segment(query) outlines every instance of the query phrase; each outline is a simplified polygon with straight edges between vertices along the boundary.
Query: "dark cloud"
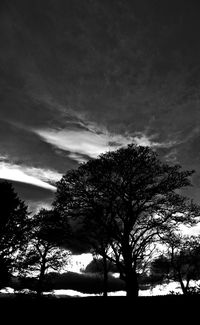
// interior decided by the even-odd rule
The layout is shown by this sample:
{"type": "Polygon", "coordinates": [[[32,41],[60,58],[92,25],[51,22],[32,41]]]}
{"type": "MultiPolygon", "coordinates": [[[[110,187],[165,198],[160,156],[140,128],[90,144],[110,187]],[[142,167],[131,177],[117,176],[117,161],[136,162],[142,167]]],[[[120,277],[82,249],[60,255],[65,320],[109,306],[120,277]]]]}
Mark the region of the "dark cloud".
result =
{"type": "MultiPolygon", "coordinates": [[[[89,155],[82,147],[79,152],[68,149],[74,144],[68,140],[69,134],[77,131],[76,142],[82,131],[103,134],[103,138],[95,143],[104,149],[105,130],[125,137],[143,135],[155,142],[162,143],[162,155],[172,162],[179,162],[186,168],[195,168],[194,188],[191,192],[197,199],[200,187],[199,180],[199,130],[200,112],[199,108],[200,96],[200,44],[199,40],[200,20],[199,21],[200,5],[198,1],[172,0],[88,0],[84,1],[76,0],[42,0],[2,0],[0,7],[0,106],[0,155],[5,155],[12,163],[56,170],[61,173],[77,165],[77,160],[83,156],[86,160],[89,155]],[[68,146],[64,149],[39,136],[42,131],[53,130],[54,134],[64,130],[68,146]]],[[[120,143],[117,139],[112,138],[109,145],[120,143]]]]}

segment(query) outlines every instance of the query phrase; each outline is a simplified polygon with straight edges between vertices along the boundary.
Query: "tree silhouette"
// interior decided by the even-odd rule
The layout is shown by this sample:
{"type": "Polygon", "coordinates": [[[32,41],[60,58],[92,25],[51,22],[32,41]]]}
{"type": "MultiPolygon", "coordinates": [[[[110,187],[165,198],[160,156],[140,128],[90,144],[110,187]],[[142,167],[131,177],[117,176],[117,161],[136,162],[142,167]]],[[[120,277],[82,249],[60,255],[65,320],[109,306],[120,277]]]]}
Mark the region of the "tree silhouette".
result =
{"type": "Polygon", "coordinates": [[[29,241],[25,251],[23,251],[21,257],[21,274],[26,274],[31,272],[38,272],[37,296],[41,296],[44,286],[45,275],[48,270],[59,270],[69,262],[70,253],[64,249],[57,246],[59,242],[58,237],[58,227],[53,223],[54,215],[52,211],[41,209],[38,214],[33,216],[29,223],[29,241]]]}
{"type": "Polygon", "coordinates": [[[163,254],[160,254],[159,256],[151,260],[150,267],[149,266],[150,271],[148,276],[146,278],[146,283],[151,284],[151,286],[155,286],[157,284],[161,284],[165,281],[169,281],[170,279],[171,267],[170,258],[163,254]]]}
{"type": "Polygon", "coordinates": [[[27,207],[24,203],[18,196],[13,187],[12,184],[6,181],[1,181],[0,184],[0,242],[0,263],[1,285],[5,285],[6,281],[3,280],[9,279],[9,274],[11,274],[14,268],[18,268],[18,261],[17,254],[19,250],[23,248],[26,243],[28,230],[27,228],[28,220],[28,216],[27,207]]]}
{"type": "Polygon", "coordinates": [[[183,294],[190,294],[190,284],[191,280],[196,280],[200,279],[200,236],[183,236],[179,234],[172,234],[168,239],[166,243],[168,248],[167,254],[161,255],[152,262],[151,267],[151,277],[157,275],[159,279],[159,274],[162,280],[168,280],[172,279],[179,282],[183,294]]]}
{"type": "Polygon", "coordinates": [[[68,171],[57,184],[57,191],[54,205],[63,220],[78,220],[89,234],[88,239],[91,243],[91,236],[93,232],[93,247],[96,247],[97,253],[101,254],[102,240],[105,246],[104,252],[107,259],[116,264],[121,277],[126,283],[127,296],[138,297],[138,267],[151,254],[154,242],[158,241],[162,235],[178,227],[179,223],[191,222],[198,213],[198,208],[191,202],[179,194],[176,190],[191,184],[189,178],[194,171],[182,171],[179,165],[170,166],[160,161],[156,153],[148,147],[136,146],[132,144],[124,148],[103,154],[96,159],[92,159],[85,163],[80,165],[78,169],[68,171]]]}

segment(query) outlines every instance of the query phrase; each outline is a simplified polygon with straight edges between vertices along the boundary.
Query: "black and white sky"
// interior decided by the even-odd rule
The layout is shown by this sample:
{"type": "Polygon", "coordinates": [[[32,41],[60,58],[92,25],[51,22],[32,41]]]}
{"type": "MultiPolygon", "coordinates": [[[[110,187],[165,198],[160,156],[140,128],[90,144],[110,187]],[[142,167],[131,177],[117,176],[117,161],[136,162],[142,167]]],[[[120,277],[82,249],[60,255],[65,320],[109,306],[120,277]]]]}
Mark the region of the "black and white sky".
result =
{"type": "Polygon", "coordinates": [[[156,148],[162,157],[170,163],[180,163],[184,168],[197,170],[192,181],[194,186],[186,193],[200,203],[200,9],[199,1],[191,0],[1,0],[0,5],[0,178],[11,180],[19,194],[29,205],[32,210],[37,209],[41,206],[50,207],[56,189],[55,184],[67,170],[77,167],[79,163],[108,150],[112,150],[131,142],[156,148]]]}

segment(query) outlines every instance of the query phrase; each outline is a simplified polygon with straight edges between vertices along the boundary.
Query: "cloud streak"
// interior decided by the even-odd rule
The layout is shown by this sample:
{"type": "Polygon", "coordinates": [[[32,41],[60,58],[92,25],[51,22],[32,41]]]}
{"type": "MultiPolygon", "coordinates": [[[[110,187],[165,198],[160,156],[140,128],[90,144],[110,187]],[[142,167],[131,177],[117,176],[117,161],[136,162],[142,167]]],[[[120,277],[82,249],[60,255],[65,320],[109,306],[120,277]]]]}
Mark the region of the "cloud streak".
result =
{"type": "Polygon", "coordinates": [[[23,182],[21,183],[31,184],[42,188],[50,190],[54,192],[56,191],[56,189],[55,185],[50,184],[54,183],[59,180],[62,176],[63,175],[59,173],[51,170],[47,170],[40,168],[28,167],[9,163],[1,161],[0,164],[0,178],[2,179],[6,179],[12,181],[23,182]]]}
{"type": "Polygon", "coordinates": [[[131,138],[126,138],[120,135],[116,135],[112,136],[108,134],[102,133],[95,133],[90,131],[83,130],[85,131],[79,130],[70,130],[64,129],[62,130],[49,129],[45,130],[39,130],[35,132],[45,141],[49,143],[55,147],[65,151],[69,151],[69,156],[79,162],[85,161],[85,157],[88,156],[88,159],[96,157],[102,153],[111,149],[114,149],[120,146],[127,144],[131,142],[131,138]]]}

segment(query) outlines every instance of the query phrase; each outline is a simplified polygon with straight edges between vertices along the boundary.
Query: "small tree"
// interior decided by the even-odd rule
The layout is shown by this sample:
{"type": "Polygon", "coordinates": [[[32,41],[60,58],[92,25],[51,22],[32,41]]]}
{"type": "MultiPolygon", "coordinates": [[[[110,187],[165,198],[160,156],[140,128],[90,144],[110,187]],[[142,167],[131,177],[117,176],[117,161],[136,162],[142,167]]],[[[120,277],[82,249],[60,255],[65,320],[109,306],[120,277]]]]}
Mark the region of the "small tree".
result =
{"type": "Polygon", "coordinates": [[[164,282],[162,281],[169,281],[171,276],[171,264],[169,258],[166,256],[161,254],[156,258],[152,260],[150,267],[150,273],[148,278],[147,279],[148,282],[152,284],[150,285],[160,284],[164,282]]]}
{"type": "Polygon", "coordinates": [[[151,274],[150,279],[154,277],[159,275],[164,280],[168,280],[172,279],[179,282],[183,294],[190,294],[190,284],[191,280],[196,280],[200,279],[200,236],[182,236],[179,234],[172,234],[166,241],[168,249],[167,253],[165,255],[161,255],[152,262],[151,269],[151,274]]]}
{"type": "MultiPolygon", "coordinates": [[[[179,165],[170,166],[160,161],[156,153],[148,147],[129,145],[128,147],[105,153],[96,159],[92,159],[81,165],[78,169],[67,172],[57,184],[57,191],[54,206],[60,214],[62,220],[69,219],[81,220],[89,234],[93,233],[94,247],[99,255],[101,253],[101,241],[104,240],[106,258],[116,264],[121,277],[126,283],[127,296],[138,296],[138,267],[152,252],[152,243],[158,241],[162,235],[177,227],[182,223],[192,222],[200,210],[189,200],[177,193],[178,189],[191,184],[189,178],[194,171],[182,171],[179,165]]],[[[91,242],[91,235],[87,237],[91,242]]]]}
{"type": "Polygon", "coordinates": [[[52,211],[42,209],[38,214],[34,216],[30,223],[30,227],[29,242],[28,246],[21,256],[21,273],[24,274],[24,273],[37,272],[38,276],[37,295],[39,296],[43,293],[45,275],[48,270],[59,270],[66,265],[69,261],[70,253],[64,249],[58,246],[58,238],[56,238],[58,234],[58,230],[52,222],[52,211]],[[55,237],[56,239],[56,245],[55,242],[55,237]]]}
{"type": "Polygon", "coordinates": [[[14,267],[17,268],[18,266],[18,253],[20,249],[24,248],[27,240],[28,228],[27,229],[28,221],[28,216],[27,207],[23,201],[19,198],[13,187],[11,183],[6,181],[1,181],[0,184],[0,249],[0,264],[1,282],[0,286],[5,286],[12,272],[14,267]]]}

